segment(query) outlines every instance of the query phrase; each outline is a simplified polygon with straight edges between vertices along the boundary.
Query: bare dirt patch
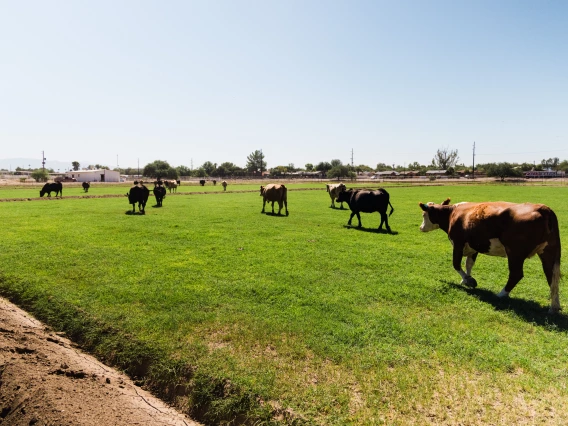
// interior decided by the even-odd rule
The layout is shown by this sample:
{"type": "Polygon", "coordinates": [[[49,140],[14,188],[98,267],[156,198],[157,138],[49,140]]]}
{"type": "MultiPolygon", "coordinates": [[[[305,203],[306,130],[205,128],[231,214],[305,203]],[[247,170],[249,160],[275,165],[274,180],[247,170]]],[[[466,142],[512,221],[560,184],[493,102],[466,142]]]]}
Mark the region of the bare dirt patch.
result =
{"type": "Polygon", "coordinates": [[[81,351],[70,341],[61,335],[50,330],[40,322],[4,299],[0,297],[0,425],[79,425],[88,426],[111,425],[152,425],[195,426],[199,425],[134,384],[127,376],[101,363],[91,356],[81,351]]]}

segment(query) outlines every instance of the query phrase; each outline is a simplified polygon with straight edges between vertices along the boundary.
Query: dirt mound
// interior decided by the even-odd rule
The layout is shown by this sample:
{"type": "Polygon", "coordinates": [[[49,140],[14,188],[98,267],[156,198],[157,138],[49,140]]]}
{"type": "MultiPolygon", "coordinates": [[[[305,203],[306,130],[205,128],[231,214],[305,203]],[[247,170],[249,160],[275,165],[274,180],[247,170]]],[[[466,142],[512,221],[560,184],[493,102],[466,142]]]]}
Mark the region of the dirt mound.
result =
{"type": "Polygon", "coordinates": [[[0,298],[0,425],[82,425],[87,426],[114,425],[118,426],[139,424],[156,425],[195,426],[199,424],[176,411],[134,384],[129,378],[82,352],[63,336],[53,332],[26,313],[4,299],[0,298]]]}

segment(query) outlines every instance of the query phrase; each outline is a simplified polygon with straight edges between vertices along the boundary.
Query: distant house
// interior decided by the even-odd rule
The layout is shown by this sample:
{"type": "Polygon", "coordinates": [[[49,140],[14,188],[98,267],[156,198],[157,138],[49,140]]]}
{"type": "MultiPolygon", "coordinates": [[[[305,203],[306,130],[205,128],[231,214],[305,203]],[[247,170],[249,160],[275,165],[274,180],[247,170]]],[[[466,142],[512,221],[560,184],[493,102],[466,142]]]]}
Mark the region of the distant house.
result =
{"type": "Polygon", "coordinates": [[[393,170],[390,170],[386,171],[377,172],[374,174],[374,178],[382,178],[395,177],[399,175],[399,173],[393,170]]]}
{"type": "Polygon", "coordinates": [[[446,170],[429,170],[425,172],[426,176],[445,176],[446,174],[446,170]]]}
{"type": "Polygon", "coordinates": [[[87,170],[69,171],[64,174],[69,178],[75,178],[79,182],[120,182],[120,172],[111,170],[103,169],[98,170],[87,170]]]}

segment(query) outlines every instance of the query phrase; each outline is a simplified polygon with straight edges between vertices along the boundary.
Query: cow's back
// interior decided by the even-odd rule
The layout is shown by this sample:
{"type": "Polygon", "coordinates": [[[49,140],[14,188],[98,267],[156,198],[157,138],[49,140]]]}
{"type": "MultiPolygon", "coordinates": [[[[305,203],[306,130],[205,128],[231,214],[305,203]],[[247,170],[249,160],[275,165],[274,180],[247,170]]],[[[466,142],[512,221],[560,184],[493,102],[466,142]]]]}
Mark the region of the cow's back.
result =
{"type": "Polygon", "coordinates": [[[263,196],[265,200],[270,201],[282,201],[286,200],[287,194],[287,189],[284,185],[280,184],[269,184],[264,187],[263,196]]]}
{"type": "Polygon", "coordinates": [[[386,211],[389,203],[389,194],[385,191],[378,190],[376,191],[371,191],[361,190],[353,194],[350,207],[364,213],[370,213],[378,211],[386,211]]]}

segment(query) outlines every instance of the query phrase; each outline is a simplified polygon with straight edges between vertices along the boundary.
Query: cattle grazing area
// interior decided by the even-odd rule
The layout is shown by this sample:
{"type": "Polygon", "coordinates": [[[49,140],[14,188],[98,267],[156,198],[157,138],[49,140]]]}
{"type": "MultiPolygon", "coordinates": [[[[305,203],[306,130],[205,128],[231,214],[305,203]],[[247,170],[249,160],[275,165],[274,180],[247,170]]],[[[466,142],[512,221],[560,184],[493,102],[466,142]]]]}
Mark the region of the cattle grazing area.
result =
{"type": "Polygon", "coordinates": [[[544,203],[557,214],[563,250],[559,300],[566,310],[568,294],[568,188],[484,186],[386,187],[396,212],[388,219],[393,233],[377,232],[381,217],[376,213],[363,215],[363,228],[345,226],[352,211],[330,208],[330,197],[323,184],[313,191],[287,183],[291,215],[260,214],[259,185],[248,185],[249,193],[232,184],[227,192],[167,195],[165,208],[146,210],[146,215],[127,215],[126,185],[116,192],[123,197],[74,199],[67,197],[46,202],[1,202],[0,217],[4,224],[1,250],[0,292],[104,360],[120,367],[165,399],[187,410],[195,419],[211,425],[233,420],[238,424],[286,424],[359,425],[384,424],[568,424],[568,317],[565,311],[549,316],[549,290],[538,255],[524,262],[524,277],[507,299],[496,297],[508,280],[507,258],[478,255],[474,270],[477,287],[465,286],[452,266],[452,247],[445,232],[421,233],[422,213],[418,203],[441,202],[450,196],[452,203],[497,201],[544,203]]]}

